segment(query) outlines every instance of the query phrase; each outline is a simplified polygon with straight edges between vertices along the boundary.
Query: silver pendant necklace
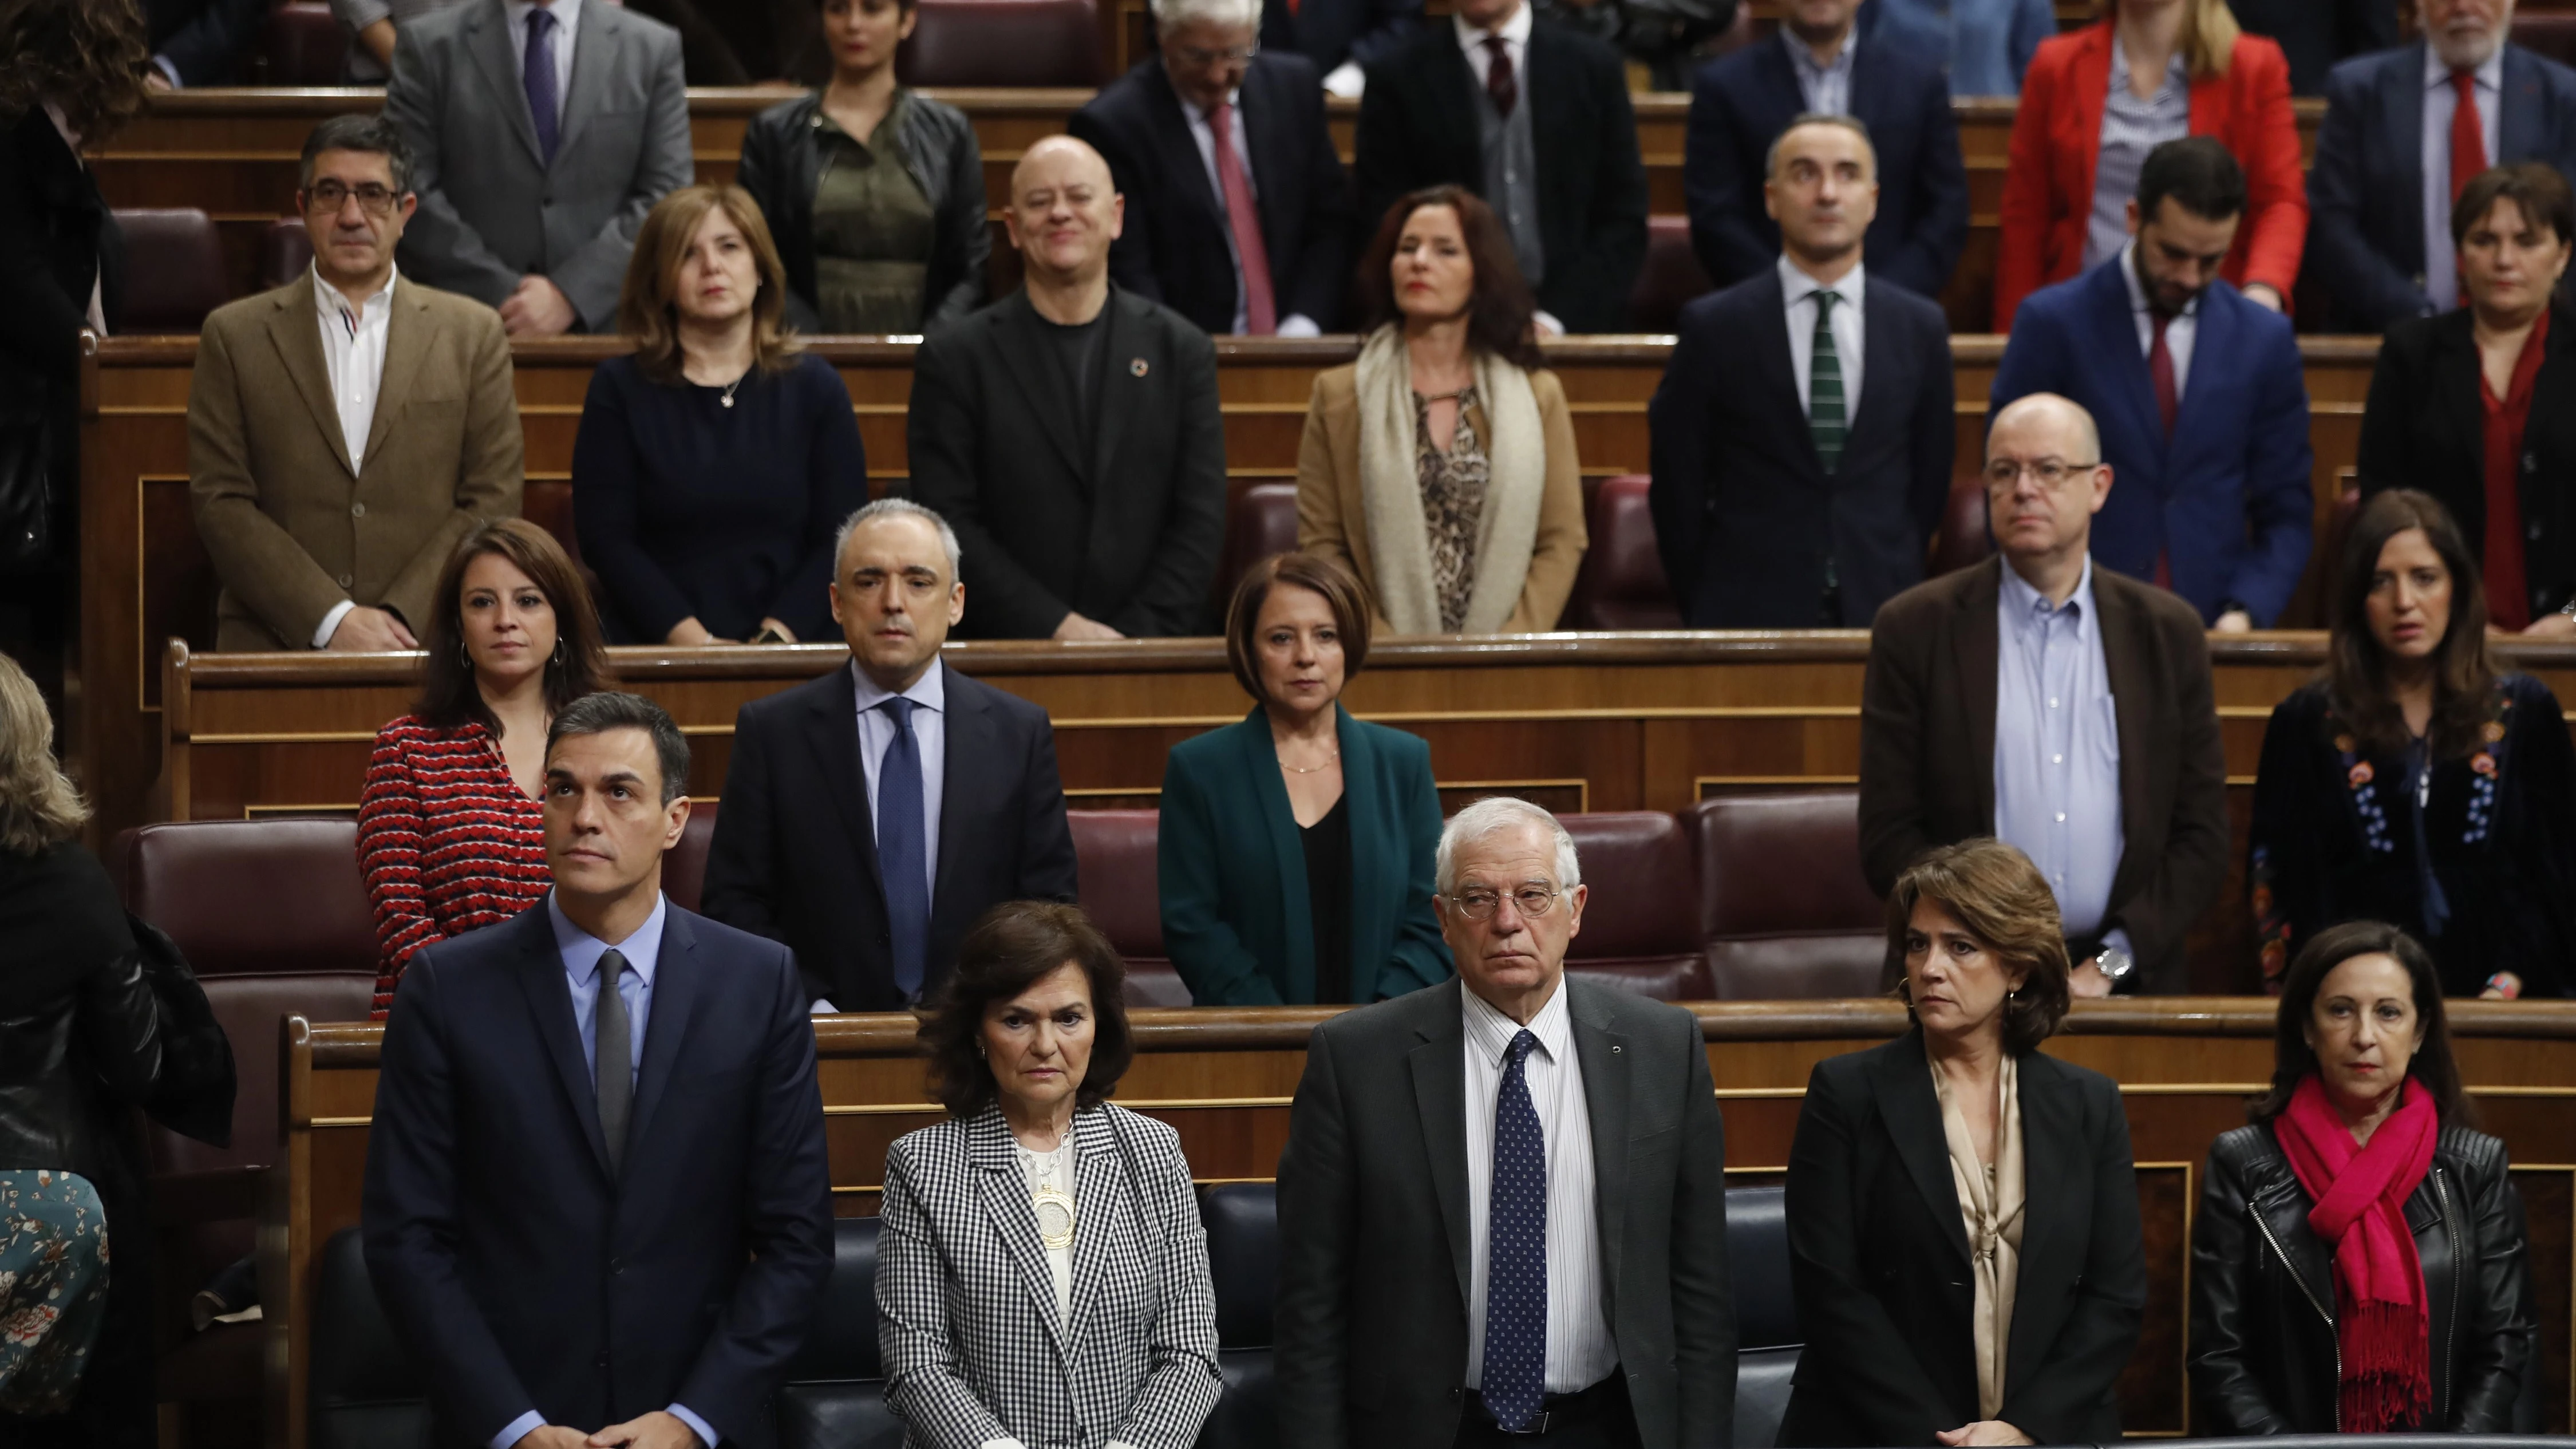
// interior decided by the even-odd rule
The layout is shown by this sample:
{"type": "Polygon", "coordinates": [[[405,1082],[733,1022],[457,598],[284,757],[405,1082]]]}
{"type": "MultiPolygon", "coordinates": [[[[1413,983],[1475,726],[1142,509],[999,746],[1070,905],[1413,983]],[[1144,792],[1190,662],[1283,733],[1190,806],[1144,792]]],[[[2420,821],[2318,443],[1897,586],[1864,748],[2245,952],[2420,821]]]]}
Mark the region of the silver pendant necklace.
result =
{"type": "Polygon", "coordinates": [[[720,400],[722,406],[728,410],[735,406],[735,394],[749,373],[747,372],[724,387],[720,400]]]}

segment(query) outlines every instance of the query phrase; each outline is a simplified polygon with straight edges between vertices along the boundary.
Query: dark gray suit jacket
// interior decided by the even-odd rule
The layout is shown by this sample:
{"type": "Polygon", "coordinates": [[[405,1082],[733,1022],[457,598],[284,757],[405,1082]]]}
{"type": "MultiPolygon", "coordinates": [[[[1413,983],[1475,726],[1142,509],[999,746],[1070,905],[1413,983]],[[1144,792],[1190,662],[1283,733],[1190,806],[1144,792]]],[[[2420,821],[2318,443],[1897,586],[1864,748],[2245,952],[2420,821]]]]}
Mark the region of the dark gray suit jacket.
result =
{"type": "MultiPolygon", "coordinates": [[[[1282,1246],[1274,1314],[1280,1443],[1288,1449],[1449,1444],[1462,1416],[1471,1248],[1464,1114],[1462,984],[1455,980],[1330,1019],[1313,1032],[1277,1179],[1282,1246]]],[[[1726,1259],[1723,1132],[1698,1023],[1689,1013],[1602,984],[1565,980],[1593,1142],[1600,1247],[1608,1317],[1644,1449],[1725,1445],[1732,1437],[1736,1344],[1726,1259]]]]}
{"type": "Polygon", "coordinates": [[[656,202],[694,177],[680,36],[668,26],[599,0],[582,5],[574,34],[572,71],[552,166],[542,160],[502,0],[474,0],[406,25],[387,92],[386,109],[414,149],[418,207],[399,248],[399,264],[413,279],[499,306],[526,275],[545,275],[565,294],[587,332],[610,332],[636,231],[656,202]]]}

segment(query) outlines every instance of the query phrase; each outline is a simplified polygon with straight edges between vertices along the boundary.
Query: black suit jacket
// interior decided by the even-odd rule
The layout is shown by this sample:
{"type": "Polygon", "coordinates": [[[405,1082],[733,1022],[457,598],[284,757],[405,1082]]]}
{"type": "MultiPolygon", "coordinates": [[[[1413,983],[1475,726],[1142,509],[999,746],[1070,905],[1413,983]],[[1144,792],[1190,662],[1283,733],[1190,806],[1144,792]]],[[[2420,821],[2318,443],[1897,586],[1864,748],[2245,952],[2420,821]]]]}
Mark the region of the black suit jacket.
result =
{"type": "MultiPolygon", "coordinates": [[[[2125,928],[2137,956],[2136,989],[2169,994],[2185,989],[2185,936],[2226,879],[2231,837],[2224,798],[2225,770],[2206,636],[2196,612],[2173,595],[2097,564],[2092,582],[2117,721],[2123,845],[2102,930],[2125,928]]],[[[1859,802],[1862,861],[1872,889],[1885,896],[1904,867],[1930,847],[1994,833],[1994,777],[2001,557],[1920,584],[1884,606],[1874,622],[1864,687],[1859,802]]]]}
{"type": "MultiPolygon", "coordinates": [[[[1947,76],[1935,58],[1917,54],[1900,42],[1861,41],[1854,52],[1850,94],[1853,116],[1866,125],[1878,159],[1880,187],[1877,216],[1865,234],[1864,256],[1870,271],[1927,298],[1937,298],[1948,283],[1965,243],[1970,211],[1968,187],[1947,76]]],[[[1768,271],[1781,250],[1779,227],[1766,213],[1763,189],[1769,148],[1791,121],[1807,110],[1790,57],[1778,39],[1771,37],[1701,67],[1694,78],[1685,147],[1684,181],[1694,251],[1717,286],[1726,287],[1768,271]]]]}
{"type": "Polygon", "coordinates": [[[179,72],[182,84],[189,87],[229,85],[242,79],[243,62],[265,25],[270,6],[263,0],[142,0],[151,52],[168,59],[179,72]]]}
{"type": "MultiPolygon", "coordinates": [[[[1072,115],[1066,130],[1101,151],[1126,202],[1124,229],[1111,254],[1112,274],[1122,287],[1173,308],[1212,334],[1232,332],[1239,291],[1223,209],[1161,58],[1150,55],[1072,115]]],[[[1320,79],[1311,62],[1292,52],[1262,52],[1253,58],[1237,95],[1278,318],[1302,314],[1327,331],[1337,330],[1350,261],[1351,202],[1348,179],[1326,124],[1320,79]]]]}
{"type": "MultiPolygon", "coordinates": [[[[1649,197],[1622,59],[1609,45],[1541,20],[1532,24],[1520,102],[1531,106],[1545,275],[1536,288],[1537,303],[1575,333],[1620,331],[1627,326],[1629,297],[1644,255],[1649,197]]],[[[1451,23],[1432,26],[1369,71],[1354,143],[1360,225],[1371,232],[1400,197],[1419,188],[1454,183],[1482,196],[1485,182],[1472,70],[1451,23]]]]}
{"type": "Polygon", "coordinates": [[[1298,0],[1293,9],[1288,0],[1264,0],[1258,41],[1266,51],[1295,51],[1312,61],[1320,73],[1328,74],[1346,61],[1366,67],[1384,60],[1422,29],[1423,0],[1298,0]]]}
{"type": "MultiPolygon", "coordinates": [[[[859,743],[854,675],[846,668],[742,707],[705,874],[704,905],[710,917],[790,945],[805,975],[807,999],[828,999],[842,1011],[899,1011],[906,1003],[891,976],[887,916],[859,743]]],[[[947,669],[945,765],[925,992],[953,965],[959,940],[992,905],[1015,899],[1075,900],[1076,864],[1047,716],[1040,708],[947,669]]]]}
{"type": "MultiPolygon", "coordinates": [[[[1804,1345],[1778,1441],[1783,1446],[1932,1444],[1934,1435],[1979,1420],[1968,1242],[1920,1029],[1882,1046],[1820,1062],[1811,1074],[1791,1153],[1786,1186],[1792,1280],[1804,1345]]],[[[2018,1283],[2008,1334],[2004,1399],[1998,1416],[2043,1444],[2121,1441],[2115,1385],[2140,1335],[2147,1282],[2130,1140],[2118,1084],[2095,1072],[2032,1051],[2017,1054],[2026,1184],[2018,1283]]]]}
{"type": "MultiPolygon", "coordinates": [[[[1454,980],[1327,1020],[1313,1032],[1278,1173],[1281,1254],[1274,1316],[1279,1443],[1289,1449],[1448,1445],[1461,1416],[1472,1250],[1466,1150],[1461,984],[1454,980]]],[[[1586,1098],[1593,1153],[1605,1306],[1643,1449],[1712,1449],[1732,1436],[1736,1339],[1726,1260],[1723,1133],[1698,1024],[1685,1012],[1609,987],[1568,977],[1563,983],[1586,1098]]]]}
{"type": "Polygon", "coordinates": [[[1686,623],[1695,628],[1814,628],[1830,559],[1842,608],[1836,626],[1866,627],[1881,604],[1922,579],[1926,550],[1946,504],[1954,461],[1954,385],[1946,319],[1938,306],[1917,293],[1884,283],[1870,266],[1863,295],[1864,362],[1860,400],[1836,473],[1826,474],[1817,454],[1798,395],[1780,277],[1769,264],[1755,278],[1684,308],[1673,358],[1650,406],[1652,484],[1649,497],[1661,556],[1686,623]]]}
{"type": "MultiPolygon", "coordinates": [[[[2424,44],[2358,57],[2333,68],[2323,86],[2328,109],[2320,128],[2308,182],[2311,216],[2306,269],[2327,288],[2335,304],[2335,331],[2376,332],[2429,309],[2423,281],[2427,263],[2421,198],[2424,44]]],[[[2538,159],[2576,176],[2576,71],[2510,43],[2505,48],[2496,155],[2503,164],[2538,159]]]]}
{"type": "MultiPolygon", "coordinates": [[[[2473,553],[2484,563],[2486,516],[2484,406],[2480,355],[2473,334],[2473,313],[2464,307],[2446,314],[2403,321],[2389,330],[2378,354],[2360,437],[2357,474],[2364,498],[2401,486],[2429,492],[2450,509],[2473,553]]],[[[2576,475],[2576,308],[2562,295],[2553,300],[2550,328],[2523,437],[2516,479],[2523,528],[2522,559],[2531,617],[2541,618],[2576,597],[2576,499],[2568,484],[2576,475]]]]}
{"type": "Polygon", "coordinates": [[[947,519],[960,538],[969,600],[962,631],[969,638],[1048,638],[1071,610],[1138,638],[1206,633],[1206,604],[1225,527],[1227,486],[1214,345],[1190,319],[1113,284],[1092,420],[1077,419],[1043,322],[1021,290],[926,340],[916,352],[908,424],[912,496],[947,519]]]}
{"type": "Polygon", "coordinates": [[[407,966],[386,1030],[366,1166],[362,1218],[369,1274],[390,1318],[428,1377],[440,1443],[478,1448],[531,1408],[554,1424],[592,1429],[682,1402],[731,1443],[757,1449],[775,1440],[769,1400],[805,1338],[832,1260],[830,1181],[807,1002],[787,950],[668,905],[621,1172],[610,1173],[592,1083],[548,909],[422,948],[407,966]]]}
{"type": "Polygon", "coordinates": [[[2391,0],[2229,0],[2244,31],[2276,40],[2289,62],[2293,93],[2312,96],[2321,90],[2332,67],[2348,58],[2393,47],[2399,43],[2398,5],[2391,0]]]}

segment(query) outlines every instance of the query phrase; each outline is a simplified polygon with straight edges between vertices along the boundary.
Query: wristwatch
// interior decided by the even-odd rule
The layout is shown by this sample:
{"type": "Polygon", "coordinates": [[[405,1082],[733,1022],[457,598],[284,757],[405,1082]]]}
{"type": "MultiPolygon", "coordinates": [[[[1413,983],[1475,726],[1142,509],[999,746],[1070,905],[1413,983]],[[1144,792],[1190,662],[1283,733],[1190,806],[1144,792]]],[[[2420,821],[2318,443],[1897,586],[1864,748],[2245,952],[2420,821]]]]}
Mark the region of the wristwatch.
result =
{"type": "Polygon", "coordinates": [[[2115,986],[2132,974],[2136,963],[2131,953],[2107,945],[2091,961],[2104,977],[2115,986]]]}

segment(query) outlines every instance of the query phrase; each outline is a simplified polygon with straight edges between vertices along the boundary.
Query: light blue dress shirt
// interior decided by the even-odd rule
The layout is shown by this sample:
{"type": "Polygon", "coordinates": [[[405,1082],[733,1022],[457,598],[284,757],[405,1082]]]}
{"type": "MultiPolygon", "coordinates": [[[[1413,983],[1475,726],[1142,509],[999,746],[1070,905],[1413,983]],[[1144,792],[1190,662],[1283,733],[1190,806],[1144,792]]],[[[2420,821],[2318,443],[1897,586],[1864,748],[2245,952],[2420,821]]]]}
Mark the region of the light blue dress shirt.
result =
{"type": "MultiPolygon", "coordinates": [[[[552,40],[557,120],[562,121],[569,94],[576,34],[583,0],[552,0],[548,7],[556,21],[552,40]]],[[[504,0],[503,8],[512,45],[514,66],[523,76],[528,35],[527,16],[537,7],[532,0],[504,0]]]]}
{"type": "MultiPolygon", "coordinates": [[[[903,696],[917,704],[911,722],[921,761],[926,897],[935,903],[944,787],[945,735],[944,662],[936,660],[903,696]]],[[[879,780],[884,757],[895,736],[892,715],[880,706],[894,695],[876,685],[853,663],[858,733],[873,838],[882,839],[884,833],[878,817],[879,780]]]]}
{"type": "Polygon", "coordinates": [[[1994,769],[1995,835],[2025,853],[2046,877],[2057,899],[2064,933],[2070,941],[2099,933],[2123,850],[2119,734],[2093,591],[2093,568],[2088,556],[2078,587],[2063,605],[2053,605],[2007,563],[2001,567],[1994,769]]]}
{"type": "Polygon", "coordinates": [[[1850,115],[1850,91],[1855,51],[1860,38],[1856,24],[1831,63],[1819,65],[1808,45],[1784,27],[1778,34],[1791,59],[1806,110],[1813,114],[1850,115]]]}
{"type": "MultiPolygon", "coordinates": [[[[564,914],[554,893],[547,893],[545,906],[567,979],[585,1064],[596,1076],[596,1024],[601,958],[613,945],[587,933],[564,914]]],[[[629,1016],[630,1075],[639,1073],[667,913],[667,898],[657,898],[653,912],[642,926],[623,941],[613,944],[630,968],[620,974],[618,990],[629,1016]]],[[[490,1449],[506,1449],[548,1421],[532,1409],[505,1427],[490,1440],[490,1449]]],[[[704,1446],[715,1446],[719,1437],[708,1422],[676,1401],[666,1409],[694,1432],[704,1446]]]]}
{"type": "MultiPolygon", "coordinates": [[[[2423,286],[2434,312],[2448,311],[2460,301],[2452,234],[2451,129],[2459,102],[2449,68],[2429,44],[2425,50],[2424,96],[2421,143],[2422,196],[2425,268],[2423,286]]],[[[2481,123],[2487,166],[2495,166],[2499,153],[2500,108],[2503,49],[2501,45],[2475,72],[2474,96],[2481,123]]]]}
{"type": "Polygon", "coordinates": [[[1863,15],[1872,43],[1896,45],[1918,55],[1927,52],[1946,57],[1950,92],[1955,97],[2018,96],[2023,75],[2040,41],[2057,33],[2056,17],[2049,0],[1872,0],[1863,15]]]}
{"type": "Polygon", "coordinates": [[[2169,62],[2164,78],[2151,97],[2142,101],[2131,91],[2131,71],[2124,47],[2115,41],[2096,164],[2095,182],[2082,267],[2087,270],[2120,251],[2127,241],[2126,207],[2135,194],[2146,156],[2159,144],[2188,136],[2190,103],[2187,61],[2179,49],[2169,62]]]}

